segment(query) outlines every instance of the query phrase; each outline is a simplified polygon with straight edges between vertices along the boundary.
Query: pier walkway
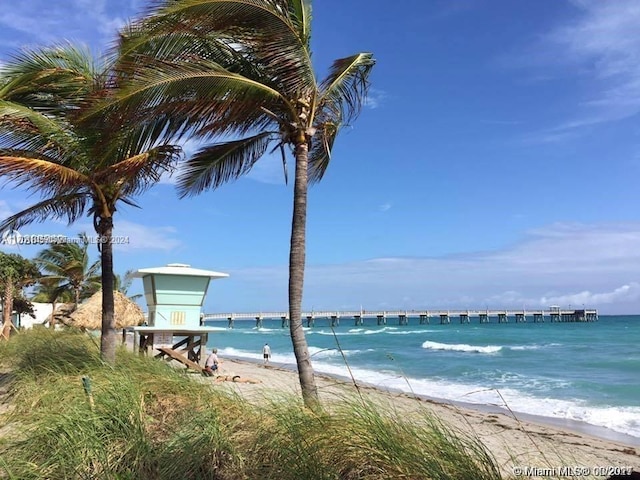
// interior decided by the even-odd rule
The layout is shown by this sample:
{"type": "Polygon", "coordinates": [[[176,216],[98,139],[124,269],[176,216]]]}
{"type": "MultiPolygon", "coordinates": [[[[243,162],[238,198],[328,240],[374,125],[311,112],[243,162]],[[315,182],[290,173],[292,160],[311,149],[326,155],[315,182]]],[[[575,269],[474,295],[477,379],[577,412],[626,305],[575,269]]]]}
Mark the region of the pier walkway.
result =
{"type": "MultiPolygon", "coordinates": [[[[518,323],[525,323],[530,319],[535,323],[544,322],[546,318],[552,322],[592,322],[598,320],[598,313],[596,309],[563,309],[553,307],[547,310],[406,310],[372,311],[367,310],[353,311],[314,311],[302,313],[302,318],[307,327],[314,327],[317,320],[326,320],[328,326],[335,327],[339,326],[341,319],[352,319],[356,326],[363,325],[366,318],[375,318],[378,325],[386,325],[388,317],[397,318],[397,325],[408,325],[410,318],[418,319],[420,324],[430,324],[432,319],[436,319],[441,324],[450,324],[452,318],[458,318],[460,323],[471,323],[471,318],[477,318],[480,323],[491,323],[492,318],[496,319],[498,323],[509,323],[510,319],[518,323]]],[[[202,320],[213,321],[226,321],[231,329],[236,320],[255,320],[257,327],[262,327],[264,319],[280,319],[283,327],[289,326],[289,317],[288,312],[253,312],[251,313],[219,313],[205,314],[202,320]]]]}

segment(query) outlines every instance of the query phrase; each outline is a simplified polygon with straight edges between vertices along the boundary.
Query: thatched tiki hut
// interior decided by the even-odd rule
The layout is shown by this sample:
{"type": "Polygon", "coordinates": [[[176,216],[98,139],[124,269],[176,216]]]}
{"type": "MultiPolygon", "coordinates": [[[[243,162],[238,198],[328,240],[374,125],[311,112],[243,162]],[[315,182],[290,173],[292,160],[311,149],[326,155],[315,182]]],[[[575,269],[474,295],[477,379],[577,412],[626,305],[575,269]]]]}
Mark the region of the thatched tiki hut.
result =
{"type": "MultiPolygon", "coordinates": [[[[85,302],[78,306],[77,310],[72,313],[69,317],[68,325],[89,330],[97,330],[101,329],[102,317],[102,292],[98,291],[85,302]]],[[[118,291],[114,291],[114,313],[116,328],[125,328],[131,326],[137,326],[144,323],[145,317],[140,307],[134,302],[118,291]]]]}

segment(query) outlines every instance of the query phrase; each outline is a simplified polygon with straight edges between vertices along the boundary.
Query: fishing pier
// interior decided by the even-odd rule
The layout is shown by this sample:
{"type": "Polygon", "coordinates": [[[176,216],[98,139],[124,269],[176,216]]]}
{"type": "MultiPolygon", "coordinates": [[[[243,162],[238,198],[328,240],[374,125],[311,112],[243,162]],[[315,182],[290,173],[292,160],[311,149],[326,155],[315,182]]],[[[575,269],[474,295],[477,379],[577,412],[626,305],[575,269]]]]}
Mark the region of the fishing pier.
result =
{"type": "MultiPolygon", "coordinates": [[[[397,325],[409,325],[409,318],[417,319],[420,324],[429,324],[433,321],[442,324],[451,324],[453,319],[458,319],[459,323],[466,324],[471,323],[472,319],[477,319],[479,324],[496,323],[508,323],[512,320],[516,323],[526,323],[530,320],[535,323],[542,323],[548,320],[552,322],[593,322],[598,320],[598,313],[596,309],[563,309],[559,307],[551,307],[545,310],[415,310],[375,311],[362,310],[356,311],[318,311],[302,312],[303,323],[308,327],[314,327],[319,320],[328,326],[338,327],[342,318],[352,320],[355,326],[362,326],[367,318],[376,320],[377,325],[387,325],[388,319],[397,319],[397,325]]],[[[263,319],[281,319],[282,329],[289,326],[289,312],[254,312],[252,313],[218,313],[206,314],[202,317],[204,321],[226,321],[229,328],[233,328],[235,320],[255,320],[257,328],[263,327],[263,319]]]]}

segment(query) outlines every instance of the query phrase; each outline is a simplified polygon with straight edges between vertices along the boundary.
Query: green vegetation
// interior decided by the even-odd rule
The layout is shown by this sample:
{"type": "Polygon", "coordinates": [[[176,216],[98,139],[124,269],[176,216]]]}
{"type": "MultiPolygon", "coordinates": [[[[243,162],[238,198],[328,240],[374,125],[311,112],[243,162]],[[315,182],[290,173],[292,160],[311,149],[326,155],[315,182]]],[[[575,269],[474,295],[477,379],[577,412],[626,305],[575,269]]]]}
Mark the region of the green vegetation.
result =
{"type": "Polygon", "coordinates": [[[39,329],[16,336],[14,341],[0,345],[0,358],[9,370],[12,409],[0,431],[0,476],[22,480],[46,478],[51,479],[293,479],[500,479],[500,473],[492,458],[477,440],[460,435],[427,415],[411,424],[391,412],[355,399],[348,399],[330,405],[322,414],[309,410],[295,397],[265,398],[250,402],[231,393],[221,385],[208,383],[156,360],[135,355],[120,348],[116,366],[102,363],[97,346],[90,337],[71,331],[54,332],[48,329],[39,329]],[[82,377],[91,379],[90,396],[83,388],[82,377]]]}

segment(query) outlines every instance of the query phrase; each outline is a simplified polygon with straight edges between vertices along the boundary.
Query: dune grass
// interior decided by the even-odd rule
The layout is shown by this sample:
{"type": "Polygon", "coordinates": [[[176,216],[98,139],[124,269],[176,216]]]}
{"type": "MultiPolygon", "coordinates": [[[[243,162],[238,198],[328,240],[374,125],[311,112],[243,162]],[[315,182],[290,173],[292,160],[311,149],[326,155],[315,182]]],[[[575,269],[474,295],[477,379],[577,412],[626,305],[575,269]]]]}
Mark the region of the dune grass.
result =
{"type": "Polygon", "coordinates": [[[54,332],[41,330],[21,334],[0,346],[2,367],[11,371],[12,410],[2,421],[13,424],[0,439],[0,476],[13,479],[243,479],[315,480],[332,479],[500,479],[501,475],[493,459],[478,440],[454,431],[426,414],[417,421],[408,422],[392,411],[356,398],[346,398],[319,414],[304,408],[298,397],[284,396],[249,402],[225,389],[190,376],[159,361],[131,354],[123,349],[119,351],[115,367],[100,362],[97,345],[85,335],[70,331],[54,332]],[[83,389],[83,376],[91,380],[91,397],[83,389]]]}

